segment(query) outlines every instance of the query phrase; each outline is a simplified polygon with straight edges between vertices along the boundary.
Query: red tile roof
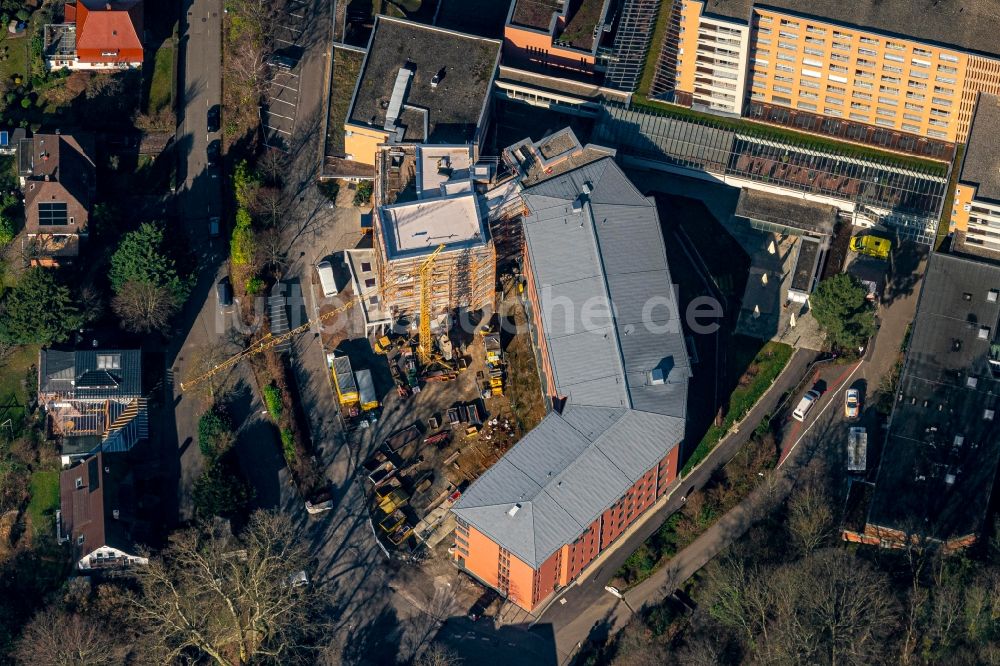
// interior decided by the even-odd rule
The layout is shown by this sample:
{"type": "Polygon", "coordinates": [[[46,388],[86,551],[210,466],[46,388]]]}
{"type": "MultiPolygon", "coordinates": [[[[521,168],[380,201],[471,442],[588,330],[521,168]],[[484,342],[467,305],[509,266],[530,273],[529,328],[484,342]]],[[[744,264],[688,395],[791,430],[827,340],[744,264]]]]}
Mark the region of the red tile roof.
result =
{"type": "Polygon", "coordinates": [[[81,0],[76,3],[75,14],[77,27],[76,44],[78,59],[85,62],[128,62],[141,61],[143,57],[142,37],[143,31],[143,5],[141,0],[119,0],[115,2],[100,3],[90,2],[90,6],[81,0]]]}

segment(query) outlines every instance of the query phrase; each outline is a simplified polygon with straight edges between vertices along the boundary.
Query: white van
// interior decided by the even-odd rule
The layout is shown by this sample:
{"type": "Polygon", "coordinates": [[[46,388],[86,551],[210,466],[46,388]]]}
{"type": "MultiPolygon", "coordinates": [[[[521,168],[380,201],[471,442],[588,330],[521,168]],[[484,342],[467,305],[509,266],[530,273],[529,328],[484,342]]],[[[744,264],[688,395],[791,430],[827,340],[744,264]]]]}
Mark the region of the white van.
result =
{"type": "Polygon", "coordinates": [[[338,292],[332,265],[329,261],[324,260],[318,263],[316,267],[324,297],[329,297],[336,296],[338,292]]]}
{"type": "Polygon", "coordinates": [[[815,390],[810,390],[802,398],[795,409],[792,414],[793,418],[801,422],[804,422],[806,416],[819,398],[821,394],[815,390]]]}

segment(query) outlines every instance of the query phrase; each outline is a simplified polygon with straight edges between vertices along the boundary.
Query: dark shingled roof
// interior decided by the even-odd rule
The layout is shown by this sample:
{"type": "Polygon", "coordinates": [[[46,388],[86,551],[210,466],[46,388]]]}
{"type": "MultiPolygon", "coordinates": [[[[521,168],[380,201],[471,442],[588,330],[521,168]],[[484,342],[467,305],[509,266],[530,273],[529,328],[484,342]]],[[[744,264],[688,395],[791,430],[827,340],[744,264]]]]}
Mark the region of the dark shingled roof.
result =
{"type": "Polygon", "coordinates": [[[995,377],[989,359],[1000,338],[1000,266],[935,252],[929,260],[887,440],[867,523],[946,541],[978,533],[984,519],[1000,456],[1000,367],[995,377]]]}
{"type": "Polygon", "coordinates": [[[407,66],[414,72],[405,97],[405,104],[427,110],[429,136],[423,137],[423,114],[404,108],[400,123],[407,124],[405,140],[433,143],[467,143],[473,141],[485,106],[499,57],[501,42],[458,33],[408,21],[379,16],[370,43],[348,118],[349,123],[372,126],[382,131],[398,71],[407,66]],[[443,69],[445,73],[437,88],[430,87],[431,79],[443,69]]]}
{"type": "Polygon", "coordinates": [[[142,396],[141,352],[137,350],[96,350],[70,351],[51,349],[42,349],[39,354],[39,394],[54,394],[71,399],[133,398],[142,396]],[[117,357],[116,367],[99,368],[98,357],[117,357]]]}
{"type": "Polygon", "coordinates": [[[998,137],[1000,137],[1000,96],[983,93],[979,97],[967,146],[960,173],[960,182],[975,185],[977,199],[1000,202],[1000,151],[998,151],[998,137]]]}
{"type": "Polygon", "coordinates": [[[63,536],[69,537],[75,561],[105,546],[132,553],[135,545],[130,532],[136,502],[132,478],[126,462],[119,455],[98,453],[61,473],[60,481],[61,528],[63,536]],[[83,543],[78,542],[82,535],[83,543]]]}

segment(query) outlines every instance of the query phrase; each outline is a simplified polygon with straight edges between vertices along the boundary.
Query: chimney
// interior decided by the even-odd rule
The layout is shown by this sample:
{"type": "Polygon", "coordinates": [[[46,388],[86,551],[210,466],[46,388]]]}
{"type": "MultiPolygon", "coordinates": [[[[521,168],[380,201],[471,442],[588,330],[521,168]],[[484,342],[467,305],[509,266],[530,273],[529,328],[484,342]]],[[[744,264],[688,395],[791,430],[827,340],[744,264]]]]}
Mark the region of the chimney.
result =
{"type": "Polygon", "coordinates": [[[44,177],[44,179],[47,183],[50,179],[50,175],[49,174],[45,174],[44,177]]]}

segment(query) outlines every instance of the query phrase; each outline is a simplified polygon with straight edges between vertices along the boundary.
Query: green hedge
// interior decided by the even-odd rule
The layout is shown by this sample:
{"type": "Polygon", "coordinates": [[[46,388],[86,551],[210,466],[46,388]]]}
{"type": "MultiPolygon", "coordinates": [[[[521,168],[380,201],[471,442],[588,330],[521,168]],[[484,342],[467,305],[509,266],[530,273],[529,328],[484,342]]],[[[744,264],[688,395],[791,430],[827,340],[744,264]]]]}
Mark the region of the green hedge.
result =
{"type": "Polygon", "coordinates": [[[263,388],[263,396],[266,406],[268,412],[274,421],[278,422],[281,417],[283,409],[281,391],[275,385],[268,385],[263,388]]]}
{"type": "Polygon", "coordinates": [[[294,436],[291,430],[287,429],[283,429],[281,432],[281,437],[283,453],[286,461],[289,465],[293,464],[296,458],[294,440],[294,436]]]}
{"type": "Polygon", "coordinates": [[[758,372],[747,386],[736,388],[731,395],[728,410],[720,426],[712,425],[686,462],[681,472],[681,477],[685,476],[713,450],[733,425],[745,416],[768,389],[787,364],[793,352],[793,348],[782,343],[768,342],[758,353],[751,364],[757,366],[758,372]]]}

